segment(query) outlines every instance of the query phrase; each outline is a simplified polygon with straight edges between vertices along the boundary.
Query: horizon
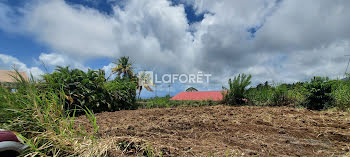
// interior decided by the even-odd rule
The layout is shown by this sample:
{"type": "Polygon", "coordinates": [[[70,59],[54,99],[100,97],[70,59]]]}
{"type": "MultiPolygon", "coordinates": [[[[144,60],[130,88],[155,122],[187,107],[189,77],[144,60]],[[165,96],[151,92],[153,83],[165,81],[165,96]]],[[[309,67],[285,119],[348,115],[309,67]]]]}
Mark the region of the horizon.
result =
{"type": "MultiPolygon", "coordinates": [[[[291,83],[302,81],[308,81],[314,76],[328,76],[332,79],[341,79],[346,71],[350,52],[350,11],[346,8],[350,7],[350,1],[342,0],[338,3],[324,0],[316,1],[268,0],[240,1],[224,0],[220,1],[182,0],[156,0],[152,1],[138,0],[103,0],[99,1],[81,0],[50,1],[38,0],[21,1],[17,0],[0,0],[0,69],[9,70],[14,65],[21,71],[25,71],[38,77],[47,71],[52,72],[56,66],[67,66],[84,70],[91,69],[103,69],[109,74],[113,66],[112,61],[122,56],[130,56],[135,68],[135,72],[146,70],[155,72],[159,74],[194,74],[201,72],[213,75],[209,83],[195,84],[188,84],[177,83],[171,84],[170,95],[174,96],[190,87],[194,87],[201,91],[218,91],[227,84],[227,80],[241,73],[252,74],[252,85],[266,82],[291,83]]],[[[161,83],[157,88],[157,93],[145,91],[141,94],[142,98],[167,95],[169,91],[168,84],[161,83]]]]}

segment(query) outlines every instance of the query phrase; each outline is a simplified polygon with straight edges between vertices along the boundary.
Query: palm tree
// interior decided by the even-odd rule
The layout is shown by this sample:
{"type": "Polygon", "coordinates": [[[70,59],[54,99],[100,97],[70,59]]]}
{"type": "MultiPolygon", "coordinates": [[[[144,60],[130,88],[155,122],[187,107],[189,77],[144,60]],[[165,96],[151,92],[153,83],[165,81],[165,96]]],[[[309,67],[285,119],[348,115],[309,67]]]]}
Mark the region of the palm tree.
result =
{"type": "Polygon", "coordinates": [[[225,92],[223,92],[224,98],[225,103],[232,105],[236,104],[238,105],[242,104],[246,102],[246,94],[247,90],[245,89],[251,84],[251,80],[250,82],[252,76],[251,75],[239,74],[238,76],[234,77],[234,79],[233,80],[229,79],[228,83],[229,87],[230,88],[222,87],[225,92]]]}
{"type": "Polygon", "coordinates": [[[190,92],[199,91],[197,89],[193,87],[190,87],[186,89],[186,92],[190,92]]]}
{"type": "Polygon", "coordinates": [[[117,62],[111,62],[113,63],[117,66],[112,69],[112,73],[117,73],[119,77],[120,76],[123,75],[123,77],[132,78],[134,76],[134,72],[133,69],[132,64],[129,60],[129,57],[128,56],[124,56],[122,57],[118,59],[117,58],[117,62]]]}
{"type": "Polygon", "coordinates": [[[138,84],[137,89],[139,93],[139,96],[138,96],[140,99],[141,90],[142,92],[143,87],[147,89],[145,90],[151,91],[149,92],[153,92],[152,88],[151,87],[151,86],[155,86],[155,85],[152,81],[150,77],[150,74],[145,72],[146,71],[143,71],[139,73],[137,78],[138,80],[138,84]]]}

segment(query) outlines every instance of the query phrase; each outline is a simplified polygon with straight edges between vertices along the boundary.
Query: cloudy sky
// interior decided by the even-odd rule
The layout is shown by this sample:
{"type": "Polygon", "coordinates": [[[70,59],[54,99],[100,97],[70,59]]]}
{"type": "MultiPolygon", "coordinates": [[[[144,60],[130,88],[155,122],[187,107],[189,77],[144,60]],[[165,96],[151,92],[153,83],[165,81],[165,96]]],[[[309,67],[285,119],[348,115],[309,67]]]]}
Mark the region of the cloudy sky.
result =
{"type": "MultiPolygon", "coordinates": [[[[196,73],[200,72],[213,74],[209,84],[174,85],[170,88],[171,96],[184,90],[189,86],[193,86],[201,90],[220,90],[228,79],[240,73],[252,74],[254,84],[269,81],[281,83],[288,83],[307,80],[316,75],[337,78],[343,77],[348,59],[344,55],[350,54],[350,0],[192,0],[43,0],[0,0],[0,69],[10,69],[13,64],[20,70],[30,72],[36,76],[46,72],[42,65],[43,63],[48,67],[49,73],[56,65],[68,65],[73,68],[88,69],[97,69],[102,68],[109,72],[111,66],[110,62],[121,56],[130,56],[137,70],[151,70],[159,74],[168,73],[196,73]]],[[[158,85],[158,95],[168,94],[168,85],[158,85]]],[[[154,96],[155,93],[144,92],[143,97],[154,96]]]]}

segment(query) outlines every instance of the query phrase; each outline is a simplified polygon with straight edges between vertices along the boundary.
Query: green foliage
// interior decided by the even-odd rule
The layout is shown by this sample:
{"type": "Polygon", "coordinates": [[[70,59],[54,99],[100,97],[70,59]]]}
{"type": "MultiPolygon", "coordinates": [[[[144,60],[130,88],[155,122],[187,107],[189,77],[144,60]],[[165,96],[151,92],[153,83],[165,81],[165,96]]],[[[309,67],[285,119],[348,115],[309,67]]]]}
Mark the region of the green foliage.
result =
{"type": "Polygon", "coordinates": [[[340,83],[334,84],[333,85],[334,89],[332,93],[333,98],[334,97],[336,104],[336,105],[340,110],[344,110],[345,111],[350,109],[350,81],[337,81],[340,83]]]}
{"type": "Polygon", "coordinates": [[[169,100],[172,98],[168,95],[164,97],[158,97],[146,99],[140,99],[139,98],[138,103],[141,108],[165,108],[170,107],[189,106],[194,107],[199,106],[209,106],[218,104],[219,102],[214,101],[210,100],[197,101],[189,100],[169,100]]]}
{"type": "Polygon", "coordinates": [[[269,86],[259,86],[259,85],[255,88],[249,88],[247,91],[247,99],[248,99],[250,104],[256,105],[260,105],[262,106],[271,104],[272,99],[273,95],[273,89],[269,86]]]}
{"type": "MultiPolygon", "coordinates": [[[[76,108],[81,109],[87,107],[95,113],[105,111],[114,111],[122,109],[128,109],[135,108],[132,106],[135,101],[136,84],[130,81],[114,81],[108,82],[105,78],[105,72],[102,70],[95,71],[90,69],[85,73],[84,71],[77,69],[70,70],[68,67],[57,67],[55,71],[51,74],[47,74],[43,76],[44,80],[42,88],[58,90],[62,89],[66,96],[66,102],[64,106],[65,110],[75,109],[76,108]]],[[[78,112],[78,114],[82,114],[84,112],[78,112]]]]}
{"type": "Polygon", "coordinates": [[[271,105],[274,106],[286,106],[291,104],[291,101],[289,97],[288,96],[288,89],[286,85],[281,85],[274,88],[273,92],[271,105]]]}
{"type": "Polygon", "coordinates": [[[332,92],[332,88],[331,83],[327,82],[330,80],[328,78],[320,77],[314,77],[309,83],[305,83],[305,88],[308,92],[306,96],[306,100],[304,104],[305,107],[309,109],[315,110],[319,110],[326,109],[334,106],[334,100],[331,94],[332,92]]]}
{"type": "MultiPolygon", "coordinates": [[[[85,131],[78,128],[73,130],[75,112],[73,112],[73,116],[68,115],[63,108],[65,101],[65,93],[61,90],[50,89],[46,84],[45,88],[39,83],[33,81],[29,82],[19,79],[17,83],[18,92],[13,93],[4,88],[0,87],[0,100],[1,108],[0,113],[2,117],[1,120],[1,128],[9,130],[14,130],[20,133],[16,134],[23,140],[25,144],[29,145],[29,150],[22,155],[31,156],[76,156],[88,149],[82,149],[80,143],[88,141],[85,138],[85,131]]],[[[94,116],[90,115],[92,120],[94,116]]]]}
{"type": "Polygon", "coordinates": [[[142,108],[159,108],[172,107],[171,100],[170,102],[171,97],[168,95],[164,97],[157,97],[146,99],[140,99],[138,100],[138,104],[140,104],[139,106],[142,108]]]}
{"type": "Polygon", "coordinates": [[[112,108],[112,110],[134,109],[137,109],[136,96],[136,88],[137,84],[136,83],[132,81],[119,79],[115,79],[115,80],[107,82],[106,85],[106,87],[110,93],[114,97],[114,101],[110,103],[110,104],[114,105],[110,108],[112,108]]]}
{"type": "Polygon", "coordinates": [[[302,86],[297,86],[292,89],[288,90],[288,97],[290,100],[291,105],[298,106],[300,106],[304,104],[306,99],[307,92],[305,88],[302,86]]]}
{"type": "Polygon", "coordinates": [[[247,90],[246,88],[250,85],[251,81],[250,82],[251,76],[251,75],[240,74],[236,77],[234,77],[233,82],[230,78],[228,82],[229,88],[223,87],[224,92],[225,91],[223,94],[224,96],[223,101],[225,104],[234,105],[240,105],[245,103],[245,101],[243,99],[247,98],[247,90]]]}
{"type": "Polygon", "coordinates": [[[117,73],[118,76],[122,76],[127,78],[131,78],[130,79],[134,77],[134,73],[132,63],[130,61],[128,56],[124,56],[120,58],[115,62],[111,62],[113,63],[117,66],[112,69],[112,73],[117,73]]]}

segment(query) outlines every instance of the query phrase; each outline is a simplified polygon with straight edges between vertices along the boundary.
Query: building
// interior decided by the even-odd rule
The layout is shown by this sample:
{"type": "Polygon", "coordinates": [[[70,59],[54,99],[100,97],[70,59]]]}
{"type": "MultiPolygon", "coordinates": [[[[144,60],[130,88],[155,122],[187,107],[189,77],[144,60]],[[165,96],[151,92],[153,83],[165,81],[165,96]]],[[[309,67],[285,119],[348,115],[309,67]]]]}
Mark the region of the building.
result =
{"type": "Polygon", "coordinates": [[[198,101],[203,100],[208,100],[219,101],[223,100],[223,91],[195,91],[191,92],[182,92],[178,94],[169,100],[194,100],[198,101]]]}
{"type": "MultiPolygon", "coordinates": [[[[0,70],[0,85],[11,90],[12,89],[14,88],[14,83],[16,82],[16,78],[18,78],[19,80],[19,78],[18,74],[14,71],[6,70],[0,70]]],[[[28,81],[29,79],[29,78],[26,72],[18,72],[24,79],[28,81]]]]}

